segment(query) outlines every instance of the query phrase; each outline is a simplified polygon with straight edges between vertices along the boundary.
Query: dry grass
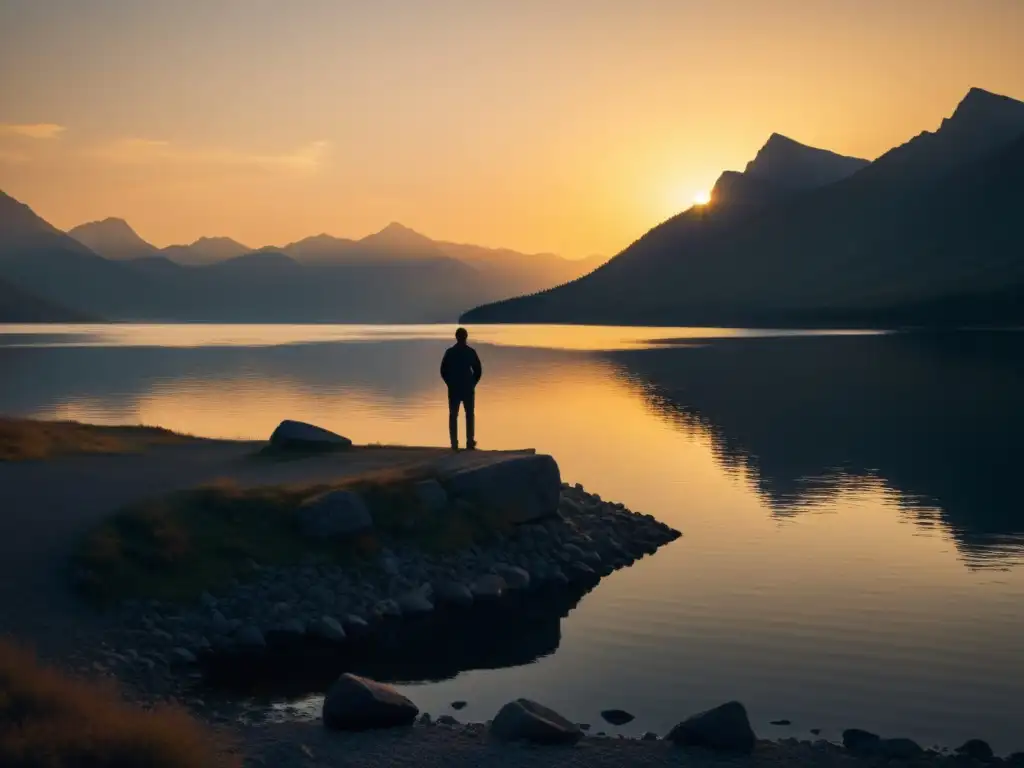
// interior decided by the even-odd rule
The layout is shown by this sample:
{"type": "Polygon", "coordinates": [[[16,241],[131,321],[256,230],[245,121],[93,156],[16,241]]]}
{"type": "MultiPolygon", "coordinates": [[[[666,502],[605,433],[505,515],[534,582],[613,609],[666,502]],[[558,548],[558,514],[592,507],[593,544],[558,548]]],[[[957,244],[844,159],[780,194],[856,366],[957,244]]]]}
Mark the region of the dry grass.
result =
{"type": "Polygon", "coordinates": [[[141,710],[124,703],[111,688],[68,678],[54,670],[39,665],[32,654],[7,642],[0,642],[0,764],[6,768],[201,768],[237,766],[238,761],[229,757],[219,739],[182,711],[174,709],[141,710]]]}
{"type": "Polygon", "coordinates": [[[161,428],[140,426],[97,426],[75,422],[43,421],[0,417],[0,461],[43,460],[65,455],[84,454],[119,454],[140,452],[153,445],[181,442],[192,439],[161,428]]]}
{"type": "Polygon", "coordinates": [[[101,602],[129,597],[152,597],[171,600],[192,598],[233,578],[244,579],[252,573],[252,561],[264,565],[286,565],[311,561],[353,565],[373,555],[387,542],[411,542],[431,552],[457,551],[509,528],[497,515],[463,506],[432,514],[421,506],[412,485],[428,476],[426,467],[415,467],[370,472],[328,485],[241,487],[229,480],[175,494],[123,510],[87,536],[75,560],[77,584],[91,599],[101,602]],[[336,488],[357,491],[368,504],[376,525],[372,534],[339,540],[311,540],[300,535],[295,514],[303,503],[336,488]]]}

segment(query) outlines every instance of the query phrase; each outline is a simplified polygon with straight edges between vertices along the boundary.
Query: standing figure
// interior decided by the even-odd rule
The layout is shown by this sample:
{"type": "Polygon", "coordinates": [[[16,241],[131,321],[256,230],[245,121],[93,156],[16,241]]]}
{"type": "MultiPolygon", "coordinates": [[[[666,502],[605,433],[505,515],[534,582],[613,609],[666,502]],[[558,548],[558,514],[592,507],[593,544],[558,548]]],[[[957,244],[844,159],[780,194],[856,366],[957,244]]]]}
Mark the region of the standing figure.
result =
{"type": "Polygon", "coordinates": [[[446,350],[441,363],[440,373],[448,389],[449,415],[449,431],[452,450],[458,450],[458,417],[460,404],[464,407],[466,417],[467,449],[472,450],[477,446],[474,438],[475,416],[475,389],[482,376],[482,365],[476,351],[467,344],[468,334],[465,328],[459,327],[455,334],[456,344],[446,350]]]}

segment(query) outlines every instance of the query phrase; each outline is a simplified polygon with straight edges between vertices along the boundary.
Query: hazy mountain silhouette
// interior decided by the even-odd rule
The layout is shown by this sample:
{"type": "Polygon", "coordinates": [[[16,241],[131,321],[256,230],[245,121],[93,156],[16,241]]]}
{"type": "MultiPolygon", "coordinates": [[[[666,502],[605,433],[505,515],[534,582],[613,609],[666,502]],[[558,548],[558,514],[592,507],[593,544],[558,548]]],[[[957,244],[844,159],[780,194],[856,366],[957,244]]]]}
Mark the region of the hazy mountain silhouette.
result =
{"type": "Polygon", "coordinates": [[[88,315],[70,310],[30,294],[0,279],[0,323],[72,322],[79,322],[97,319],[88,315]]]}
{"type": "Polygon", "coordinates": [[[29,207],[0,192],[0,278],[28,293],[77,313],[127,319],[134,317],[139,306],[159,305],[147,279],[133,270],[128,264],[107,260],[37,216],[29,207]]]}
{"type": "Polygon", "coordinates": [[[454,320],[460,311],[479,303],[513,295],[543,272],[531,270],[528,278],[514,280],[515,266],[504,272],[479,268],[447,253],[427,237],[396,224],[357,242],[321,235],[281,249],[266,248],[255,251],[228,238],[203,238],[188,246],[174,246],[131,259],[122,245],[135,242],[124,222],[108,220],[76,229],[79,235],[123,259],[105,259],[82,243],[51,226],[26,206],[5,195],[0,200],[0,279],[72,312],[118,320],[232,322],[442,322],[454,320]]]}
{"type": "Polygon", "coordinates": [[[970,559],[998,558],[1011,538],[1024,542],[1024,513],[1019,503],[1024,411],[1018,404],[1024,383],[1024,337],[1017,333],[953,333],[758,339],[723,339],[695,347],[607,353],[628,381],[641,386],[650,405],[670,420],[698,426],[712,438],[721,464],[752,481],[778,515],[794,514],[855,484],[881,484],[901,493],[900,503],[914,520],[927,527],[941,520],[970,559]]]}
{"type": "Polygon", "coordinates": [[[124,219],[110,217],[105,219],[80,225],[68,231],[68,235],[105,258],[116,260],[126,260],[154,256],[158,249],[141,238],[124,219]]]}
{"type": "Polygon", "coordinates": [[[1024,176],[1024,103],[974,88],[936,132],[922,134],[858,171],[850,158],[829,157],[831,174],[856,171],[838,180],[809,164],[786,162],[787,152],[762,153],[781,162],[751,164],[743,174],[725,174],[716,189],[722,202],[688,210],[653,229],[602,268],[566,286],[471,311],[463,319],[478,322],[562,322],[713,325],[852,324],[986,322],[994,317],[988,306],[990,293],[1000,308],[998,317],[1023,319],[1024,254],[1019,223],[1020,191],[1024,176]],[[765,179],[793,180],[807,184],[826,180],[825,186],[788,188],[765,179]]]}
{"type": "Polygon", "coordinates": [[[202,237],[189,245],[174,245],[163,248],[160,254],[179,264],[195,266],[212,264],[251,252],[253,248],[227,237],[202,237]]]}

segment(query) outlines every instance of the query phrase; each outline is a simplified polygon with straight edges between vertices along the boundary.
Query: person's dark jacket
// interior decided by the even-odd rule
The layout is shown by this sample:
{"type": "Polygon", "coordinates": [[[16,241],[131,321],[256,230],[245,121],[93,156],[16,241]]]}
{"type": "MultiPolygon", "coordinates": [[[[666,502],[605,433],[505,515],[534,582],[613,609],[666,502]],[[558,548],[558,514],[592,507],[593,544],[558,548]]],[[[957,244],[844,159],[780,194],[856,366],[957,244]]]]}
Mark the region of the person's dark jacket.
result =
{"type": "Polygon", "coordinates": [[[458,343],[447,349],[443,357],[440,369],[441,376],[447,385],[450,392],[457,394],[470,394],[482,377],[482,365],[476,351],[466,344],[458,343]]]}

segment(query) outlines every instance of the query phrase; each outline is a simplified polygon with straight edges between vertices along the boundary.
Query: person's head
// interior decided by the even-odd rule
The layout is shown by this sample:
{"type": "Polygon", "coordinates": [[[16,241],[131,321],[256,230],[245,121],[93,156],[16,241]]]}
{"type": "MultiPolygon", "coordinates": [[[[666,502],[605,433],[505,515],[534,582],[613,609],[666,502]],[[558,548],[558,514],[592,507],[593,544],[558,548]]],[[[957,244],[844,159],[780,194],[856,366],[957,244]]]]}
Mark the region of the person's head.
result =
{"type": "Polygon", "coordinates": [[[456,330],[455,335],[456,341],[461,344],[467,343],[468,336],[468,332],[464,327],[460,327],[456,330]]]}

